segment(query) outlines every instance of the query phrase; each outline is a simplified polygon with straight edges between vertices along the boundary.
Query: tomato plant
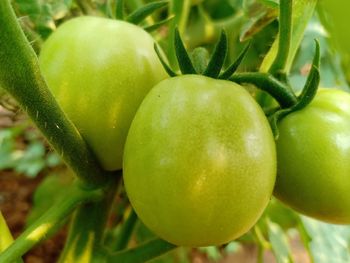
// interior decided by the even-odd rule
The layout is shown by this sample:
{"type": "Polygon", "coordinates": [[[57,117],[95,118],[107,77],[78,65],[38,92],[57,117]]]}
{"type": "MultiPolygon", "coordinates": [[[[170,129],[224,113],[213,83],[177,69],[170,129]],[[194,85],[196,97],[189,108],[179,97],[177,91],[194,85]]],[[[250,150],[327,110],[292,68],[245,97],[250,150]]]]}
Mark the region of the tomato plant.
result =
{"type": "Polygon", "coordinates": [[[320,3],[320,13],[324,23],[330,35],[329,38],[336,50],[341,55],[340,58],[342,62],[342,66],[344,67],[344,72],[348,82],[350,79],[350,54],[348,49],[350,42],[350,38],[347,32],[347,25],[349,24],[350,20],[347,10],[350,8],[350,3],[345,0],[341,0],[336,2],[329,0],[321,0],[320,3]]]}
{"type": "MultiPolygon", "coordinates": [[[[345,24],[325,34],[319,17],[313,14],[318,0],[239,0],[185,0],[155,1],[151,0],[47,1],[2,0],[0,6],[0,104],[7,104],[6,115],[15,116],[19,108],[30,118],[64,162],[57,177],[46,178],[33,196],[31,212],[24,231],[13,241],[11,234],[11,220],[7,220],[7,210],[0,212],[0,227],[6,235],[0,235],[0,262],[21,262],[21,256],[26,262],[29,250],[60,230],[66,221],[70,224],[63,250],[59,252],[61,262],[146,262],[171,251],[162,262],[189,262],[192,256],[202,252],[212,261],[237,251],[237,245],[254,245],[258,262],[262,262],[266,251],[273,252],[277,262],[300,262],[289,247],[296,242],[309,255],[312,262],[350,262],[348,247],[350,228],[328,225],[305,217],[271,199],[273,194],[296,211],[327,222],[349,224],[350,204],[347,158],[350,146],[349,94],[333,90],[316,92],[322,78],[336,86],[331,80],[341,79],[342,71],[337,59],[329,56],[328,36],[348,43],[345,24]],[[317,37],[314,59],[310,66],[311,47],[317,37]],[[60,179],[71,169],[75,178],[60,179]],[[295,89],[305,82],[301,93],[298,97],[295,89]],[[276,104],[266,104],[271,96],[276,104]],[[208,248],[191,247],[214,245],[208,248]]],[[[329,13],[337,14],[339,6],[323,0],[324,7],[329,4],[329,13]]],[[[342,44],[338,54],[346,65],[346,44],[342,44]]],[[[344,7],[333,22],[340,23],[346,11],[344,7]]],[[[1,192],[0,210],[8,201],[1,192]]],[[[0,126],[3,117],[0,107],[0,126]]]]}
{"type": "Polygon", "coordinates": [[[104,168],[108,170],[114,170],[121,169],[122,163],[123,148],[128,130],[133,117],[143,98],[154,85],[166,77],[165,73],[153,49],[154,40],[147,32],[136,26],[127,22],[95,17],[79,17],[62,24],[49,38],[43,45],[40,55],[40,65],[44,76],[50,88],[58,102],[68,116],[73,122],[96,155],[104,168]]]}
{"type": "Polygon", "coordinates": [[[278,176],[276,181],[275,194],[278,198],[296,210],[310,216],[332,223],[350,224],[350,195],[348,189],[350,185],[349,173],[350,169],[350,164],[349,160],[350,152],[350,94],[343,91],[331,89],[319,90],[315,99],[303,110],[292,113],[284,118],[279,124],[279,136],[277,143],[278,176]]]}
{"type": "Polygon", "coordinates": [[[153,88],[141,105],[132,123],[127,139],[124,158],[124,179],[127,193],[136,212],[143,222],[162,238],[178,245],[193,246],[219,245],[230,241],[245,233],[257,220],[267,205],[274,185],[276,164],[275,149],[272,133],[265,116],[250,94],[237,84],[222,80],[217,80],[202,76],[185,75],[163,81],[153,88]]]}

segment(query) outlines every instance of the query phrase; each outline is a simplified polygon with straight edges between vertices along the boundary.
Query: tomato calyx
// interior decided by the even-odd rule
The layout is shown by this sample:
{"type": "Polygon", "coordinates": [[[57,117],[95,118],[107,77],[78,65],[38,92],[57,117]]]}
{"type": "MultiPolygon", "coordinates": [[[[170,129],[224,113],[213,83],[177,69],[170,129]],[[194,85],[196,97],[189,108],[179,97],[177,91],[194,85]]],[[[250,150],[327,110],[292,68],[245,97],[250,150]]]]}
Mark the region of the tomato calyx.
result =
{"type": "MultiPolygon", "coordinates": [[[[207,51],[201,47],[196,48],[192,53],[192,56],[189,55],[182,40],[178,29],[175,27],[174,43],[177,60],[180,70],[183,75],[190,74],[198,74],[217,79],[229,79],[235,72],[241,63],[248,51],[250,46],[250,41],[245,47],[238,57],[228,68],[221,72],[227,55],[228,47],[228,42],[226,32],[222,29],[220,37],[207,64],[206,62],[207,51]]],[[[179,75],[169,66],[160,51],[157,44],[154,44],[154,48],[165,70],[166,70],[170,77],[174,77],[179,75]]]]}
{"type": "MultiPolygon", "coordinates": [[[[141,22],[156,11],[168,5],[170,3],[167,1],[162,1],[152,2],[144,5],[137,9],[131,13],[129,15],[125,16],[124,11],[124,0],[118,0],[117,3],[115,15],[115,18],[119,20],[123,20],[130,23],[137,25],[140,25],[141,22]]],[[[156,30],[160,27],[172,20],[175,16],[171,16],[169,17],[153,24],[144,27],[142,28],[148,32],[151,32],[156,30]]]]}
{"type": "MultiPolygon", "coordinates": [[[[175,29],[174,42],[176,55],[180,70],[182,75],[191,74],[195,74],[202,75],[216,79],[228,80],[240,84],[253,84],[258,88],[267,92],[278,101],[283,109],[291,107],[297,103],[297,98],[288,84],[276,78],[270,73],[251,72],[243,73],[236,73],[236,71],[249,50],[250,42],[246,45],[233,63],[224,70],[222,68],[227,55],[228,46],[226,32],[222,30],[220,38],[218,41],[210,58],[210,60],[207,50],[201,47],[195,48],[190,57],[186,49],[179,33],[178,29],[175,29]]],[[[171,68],[166,61],[157,44],[155,42],[154,48],[162,65],[170,77],[175,77],[181,75],[171,68]]]]}
{"type": "MultiPolygon", "coordinates": [[[[181,74],[197,74],[216,79],[228,80],[240,84],[252,84],[258,88],[270,94],[279,104],[280,106],[265,113],[269,118],[276,138],[278,137],[277,122],[285,116],[292,112],[302,109],[310,103],[316,94],[320,79],[319,67],[320,59],[319,43],[316,41],[316,49],[311,71],[306,82],[301,95],[297,97],[289,83],[285,67],[288,58],[290,42],[292,12],[291,3],[288,1],[283,1],[280,6],[280,42],[278,53],[270,69],[267,73],[255,72],[235,73],[237,69],[246,55],[250,47],[250,43],[247,44],[241,53],[233,63],[227,68],[223,70],[224,63],[227,56],[228,46],[227,33],[223,30],[211,56],[210,59],[206,50],[200,47],[195,49],[190,57],[182,40],[178,29],[175,27],[174,38],[174,44],[177,60],[181,74]],[[281,14],[285,14],[283,18],[281,14]]],[[[164,68],[170,77],[175,77],[181,75],[171,68],[166,61],[155,42],[154,48],[164,68]]]]}
{"type": "Polygon", "coordinates": [[[289,108],[283,109],[279,109],[274,112],[269,116],[269,120],[276,140],[278,139],[279,135],[278,126],[278,122],[291,113],[301,110],[311,103],[315,96],[317,92],[320,80],[320,74],[319,70],[320,60],[320,49],[319,42],[315,39],[315,54],[313,60],[312,67],[305,84],[303,88],[302,93],[298,96],[296,104],[289,108]]]}

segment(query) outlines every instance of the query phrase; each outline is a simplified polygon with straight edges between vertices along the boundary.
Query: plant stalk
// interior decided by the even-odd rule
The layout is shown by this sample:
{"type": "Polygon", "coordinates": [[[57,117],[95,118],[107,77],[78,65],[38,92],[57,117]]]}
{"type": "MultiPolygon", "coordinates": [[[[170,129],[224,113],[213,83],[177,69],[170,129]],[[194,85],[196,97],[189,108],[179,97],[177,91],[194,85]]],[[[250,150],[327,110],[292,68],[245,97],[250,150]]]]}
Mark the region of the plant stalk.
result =
{"type": "Polygon", "coordinates": [[[282,108],[288,108],[296,104],[297,98],[293,92],[282,82],[273,77],[267,73],[261,73],[255,72],[257,73],[238,73],[234,75],[228,79],[239,84],[253,84],[258,88],[269,93],[273,98],[275,98],[282,108]]]}
{"type": "Polygon", "coordinates": [[[100,167],[96,158],[87,145],[72,122],[67,118],[49,90],[45,81],[40,71],[38,61],[35,53],[25,36],[18,23],[14,12],[11,7],[10,0],[0,0],[0,86],[16,99],[19,104],[29,116],[57,152],[61,155],[63,159],[73,170],[76,174],[85,184],[87,188],[95,188],[104,184],[108,181],[108,176],[100,167]]]}
{"type": "Polygon", "coordinates": [[[113,247],[116,250],[122,250],[126,248],[127,248],[129,242],[136,223],[138,218],[134,210],[132,209],[127,219],[122,226],[119,233],[116,237],[113,247]]]}
{"type": "Polygon", "coordinates": [[[18,237],[4,252],[0,254],[0,262],[13,262],[18,259],[38,243],[48,238],[58,230],[65,222],[65,220],[80,203],[96,200],[100,199],[103,193],[101,190],[85,190],[81,188],[79,183],[74,183],[62,200],[60,200],[45,213],[18,237]]]}
{"type": "Polygon", "coordinates": [[[280,0],[279,28],[279,43],[277,55],[270,68],[269,71],[271,74],[278,77],[280,75],[286,73],[286,67],[289,55],[290,48],[291,44],[292,30],[292,16],[293,0],[280,0]]]}
{"type": "Polygon", "coordinates": [[[68,236],[64,249],[60,257],[59,262],[87,262],[85,263],[94,262],[99,258],[99,254],[104,240],[104,233],[106,225],[115,194],[122,177],[121,171],[115,178],[115,180],[111,181],[103,191],[103,198],[94,202],[86,202],[79,207],[75,213],[72,219],[68,236]]]}

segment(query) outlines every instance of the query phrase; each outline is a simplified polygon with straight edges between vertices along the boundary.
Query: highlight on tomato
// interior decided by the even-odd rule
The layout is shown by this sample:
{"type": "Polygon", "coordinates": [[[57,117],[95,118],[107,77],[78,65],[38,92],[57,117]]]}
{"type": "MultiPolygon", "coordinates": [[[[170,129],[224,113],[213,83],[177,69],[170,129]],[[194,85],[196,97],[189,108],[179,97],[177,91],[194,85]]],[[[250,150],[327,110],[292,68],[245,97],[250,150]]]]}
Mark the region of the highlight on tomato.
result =
{"type": "Polygon", "coordinates": [[[331,223],[340,224],[350,224],[350,218],[350,142],[350,94],[344,91],[333,89],[320,89],[310,105],[299,111],[294,112],[282,119],[279,124],[279,137],[277,141],[277,153],[278,173],[274,193],[276,197],[300,213],[331,223]]]}
{"type": "Polygon", "coordinates": [[[76,126],[99,160],[105,170],[117,170],[122,168],[122,159],[124,144],[130,124],[137,109],[144,97],[154,85],[167,76],[153,48],[154,40],[151,35],[136,25],[123,21],[104,18],[84,16],[72,19],[60,26],[48,39],[44,44],[40,56],[40,67],[51,91],[66,114],[76,126]]]}
{"type": "Polygon", "coordinates": [[[269,202],[273,190],[276,173],[275,143],[269,124],[262,110],[247,91],[241,86],[232,82],[195,75],[184,75],[164,80],[154,87],[142,103],[136,114],[129,131],[125,148],[123,170],[126,190],[131,203],[140,219],[153,231],[162,238],[177,245],[188,246],[204,246],[224,244],[246,233],[256,222],[269,202]]]}

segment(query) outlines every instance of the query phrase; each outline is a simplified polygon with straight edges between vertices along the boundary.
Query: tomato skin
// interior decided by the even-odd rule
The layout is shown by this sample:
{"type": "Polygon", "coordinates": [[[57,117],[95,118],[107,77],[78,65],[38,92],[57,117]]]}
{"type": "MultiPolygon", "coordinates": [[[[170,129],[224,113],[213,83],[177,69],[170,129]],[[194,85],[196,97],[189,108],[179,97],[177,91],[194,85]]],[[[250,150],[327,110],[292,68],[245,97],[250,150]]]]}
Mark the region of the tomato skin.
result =
{"type": "Polygon", "coordinates": [[[143,98],[154,85],[167,76],[153,48],[154,41],[150,35],[142,29],[126,22],[94,17],[80,17],[68,21],[58,28],[44,44],[40,56],[40,65],[44,76],[52,92],[67,115],[71,119],[94,152],[102,165],[107,170],[116,170],[122,168],[122,161],[123,149],[128,129],[135,113],[143,98]]]}
{"type": "Polygon", "coordinates": [[[218,80],[196,75],[185,75],[165,80],[155,86],[142,103],[131,125],[125,147],[123,168],[125,186],[129,199],[140,219],[153,231],[162,238],[177,245],[188,246],[198,246],[219,245],[230,241],[247,232],[258,219],[267,205],[272,194],[276,173],[275,145],[270,127],[261,109],[246,90],[237,84],[228,81],[218,80]]]}
{"type": "Polygon", "coordinates": [[[279,138],[276,143],[277,147],[278,173],[274,195],[294,209],[304,214],[327,222],[339,224],[350,224],[350,218],[350,102],[350,94],[343,91],[331,89],[319,90],[313,102],[304,109],[293,113],[285,117],[279,124],[279,138]]]}

